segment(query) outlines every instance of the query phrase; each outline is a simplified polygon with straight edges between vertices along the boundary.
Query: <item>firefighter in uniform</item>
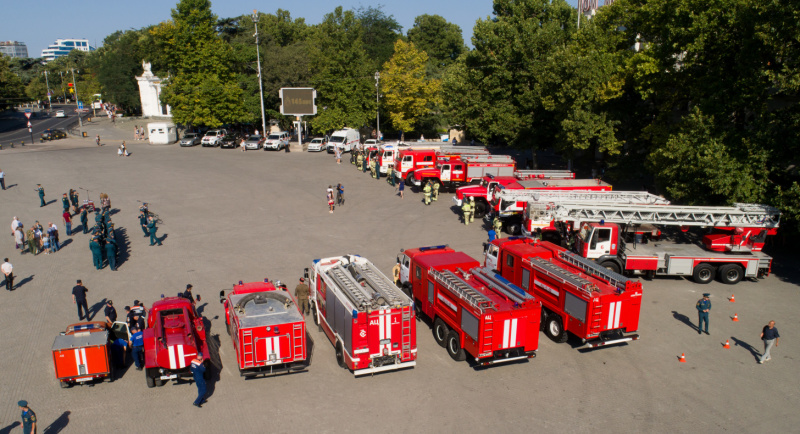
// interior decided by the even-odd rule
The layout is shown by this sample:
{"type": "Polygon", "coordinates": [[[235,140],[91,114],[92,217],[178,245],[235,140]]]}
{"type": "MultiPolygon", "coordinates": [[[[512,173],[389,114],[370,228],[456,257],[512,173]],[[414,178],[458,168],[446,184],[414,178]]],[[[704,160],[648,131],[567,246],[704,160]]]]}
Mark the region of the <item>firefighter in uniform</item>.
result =
{"type": "Polygon", "coordinates": [[[62,196],[62,202],[63,212],[68,212],[70,207],[70,204],[69,199],[67,193],[64,193],[62,196]]]}
{"type": "Polygon", "coordinates": [[[465,225],[468,225],[470,221],[471,208],[470,201],[466,200],[463,201],[462,210],[463,218],[465,225]]]}
{"type": "Polygon", "coordinates": [[[148,222],[147,227],[149,231],[150,241],[150,246],[153,246],[156,242],[160,247],[162,244],[161,240],[156,236],[157,228],[155,220],[151,216],[148,222]]]}
{"type": "Polygon", "coordinates": [[[113,223],[110,223],[105,245],[104,247],[107,260],[111,271],[116,271],[116,263],[117,247],[116,240],[114,234],[113,223]]]}
{"type": "Polygon", "coordinates": [[[300,310],[303,315],[306,315],[310,313],[309,300],[310,290],[308,286],[304,282],[304,278],[300,278],[298,284],[295,289],[295,295],[298,301],[300,310]]]}
{"type": "Polygon", "coordinates": [[[37,188],[36,190],[40,199],[40,207],[44,207],[46,204],[44,197],[45,199],[45,192],[41,184],[37,184],[37,188]]]}
{"type": "Polygon", "coordinates": [[[389,165],[388,169],[387,170],[388,181],[391,185],[393,188],[395,185],[395,181],[394,170],[393,165],[389,165]]]}
{"type": "Polygon", "coordinates": [[[424,201],[425,205],[430,205],[431,201],[431,193],[432,189],[429,181],[428,183],[426,183],[423,189],[424,195],[424,201]]]}
{"type": "Polygon", "coordinates": [[[399,260],[398,261],[392,270],[393,280],[395,284],[399,286],[398,282],[400,278],[400,274],[401,266],[399,260]]]}
{"type": "Polygon", "coordinates": [[[28,407],[28,402],[25,400],[21,400],[17,403],[21,410],[22,426],[23,434],[36,434],[36,429],[37,421],[35,413],[28,407]]]}
{"type": "Polygon", "coordinates": [[[362,160],[363,162],[361,167],[362,173],[365,173],[366,172],[369,160],[368,159],[368,155],[366,149],[362,150],[362,160]]]}
{"type": "Polygon", "coordinates": [[[500,236],[502,229],[502,222],[499,218],[499,216],[495,216],[493,220],[493,227],[497,235],[500,236]]]}
{"type": "Polygon", "coordinates": [[[475,205],[474,197],[470,197],[470,215],[469,213],[470,222],[474,222],[474,218],[476,206],[475,205]]]}
{"type": "Polygon", "coordinates": [[[709,293],[704,293],[703,298],[696,303],[696,309],[698,310],[699,318],[698,330],[698,334],[701,334],[703,330],[703,325],[705,322],[705,333],[708,335],[709,312],[711,308],[711,303],[709,299],[710,295],[709,293]]]}
{"type": "Polygon", "coordinates": [[[375,169],[376,179],[379,180],[381,175],[380,172],[380,166],[378,154],[376,152],[375,161],[375,169]]]}
{"type": "Polygon", "coordinates": [[[369,166],[371,174],[371,177],[375,178],[375,168],[376,166],[375,161],[374,159],[370,159],[369,166]]]}
{"type": "Polygon", "coordinates": [[[190,368],[199,394],[193,404],[194,406],[201,407],[205,401],[206,395],[206,388],[205,373],[206,369],[203,363],[203,354],[199,351],[198,351],[195,359],[191,363],[190,368]]]}
{"type": "Polygon", "coordinates": [[[436,181],[433,182],[433,189],[432,200],[437,202],[439,193],[440,185],[440,184],[437,179],[436,181]]]}
{"type": "Polygon", "coordinates": [[[79,196],[77,192],[72,189],[71,189],[69,194],[70,200],[72,204],[73,210],[73,214],[78,214],[79,204],[79,196]]]}
{"type": "Polygon", "coordinates": [[[360,150],[357,154],[356,160],[357,162],[357,169],[361,169],[363,166],[363,154],[360,150]]]}

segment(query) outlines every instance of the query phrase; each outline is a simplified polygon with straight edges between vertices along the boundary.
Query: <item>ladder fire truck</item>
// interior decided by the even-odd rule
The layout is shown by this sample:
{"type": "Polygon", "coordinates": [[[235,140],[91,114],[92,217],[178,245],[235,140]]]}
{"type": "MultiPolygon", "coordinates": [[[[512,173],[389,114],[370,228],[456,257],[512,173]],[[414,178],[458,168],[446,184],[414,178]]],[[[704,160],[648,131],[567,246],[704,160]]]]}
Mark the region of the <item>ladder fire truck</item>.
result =
{"type": "Polygon", "coordinates": [[[722,283],[734,284],[745,278],[767,277],[771,269],[772,258],[761,251],[767,236],[776,234],[780,219],[780,211],[770,206],[754,204],[738,204],[728,207],[657,205],[594,204],[582,202],[558,202],[549,204],[529,204],[528,218],[541,224],[548,223],[550,228],[569,238],[577,231],[574,249],[580,256],[594,260],[611,271],[633,274],[644,274],[648,279],[658,275],[691,276],[696,283],[709,283],[716,275],[722,283]],[[632,232],[633,237],[624,237],[630,230],[652,224],[654,238],[659,238],[658,226],[679,226],[684,233],[691,227],[709,228],[709,232],[699,242],[691,240],[680,243],[662,239],[649,241],[645,231],[632,232]]]}
{"type": "Polygon", "coordinates": [[[308,364],[305,321],[298,308],[296,301],[285,289],[280,290],[266,278],[263,282],[238,283],[226,297],[224,290],[220,292],[220,302],[224,305],[226,329],[232,339],[240,374],[245,377],[251,377],[306,369],[308,364]]]}
{"type": "MultiPolygon", "coordinates": [[[[395,176],[399,179],[405,179],[409,184],[413,182],[409,177],[410,172],[419,169],[433,167],[438,158],[443,157],[461,155],[489,155],[488,151],[485,147],[469,146],[458,146],[449,145],[436,148],[404,147],[398,147],[393,155],[393,160],[381,160],[381,171],[385,174],[387,166],[391,163],[395,170],[395,176]]],[[[384,158],[389,156],[387,152],[383,152],[384,158]]]]}
{"type": "Polygon", "coordinates": [[[512,176],[515,171],[515,162],[512,157],[505,155],[464,155],[456,157],[438,158],[435,167],[423,168],[412,171],[408,176],[409,180],[415,185],[419,186],[430,180],[439,182],[445,189],[453,189],[489,175],[500,176],[512,176]]]}
{"type": "Polygon", "coordinates": [[[563,344],[568,338],[568,332],[582,340],[588,348],[593,348],[637,340],[642,292],[641,283],[615,273],[554,244],[529,238],[513,237],[504,239],[497,239],[488,245],[485,252],[485,268],[497,270],[505,278],[537,297],[542,302],[542,320],[544,333],[553,341],[563,344]]]}
{"type": "Polygon", "coordinates": [[[478,262],[464,253],[455,251],[446,245],[405,250],[397,257],[401,267],[401,277],[398,284],[414,298],[415,308],[433,321],[433,335],[437,343],[444,348],[455,361],[463,361],[469,355],[477,365],[484,366],[535,357],[538,346],[538,337],[540,326],[541,304],[537,299],[490,270],[481,268],[478,262]]]}
{"type": "Polygon", "coordinates": [[[415,366],[417,353],[416,340],[416,328],[412,300],[399,289],[368,260],[356,254],[315,260],[311,270],[305,269],[310,282],[312,293],[312,308],[316,322],[335,347],[338,365],[349,369],[357,376],[415,366]]]}

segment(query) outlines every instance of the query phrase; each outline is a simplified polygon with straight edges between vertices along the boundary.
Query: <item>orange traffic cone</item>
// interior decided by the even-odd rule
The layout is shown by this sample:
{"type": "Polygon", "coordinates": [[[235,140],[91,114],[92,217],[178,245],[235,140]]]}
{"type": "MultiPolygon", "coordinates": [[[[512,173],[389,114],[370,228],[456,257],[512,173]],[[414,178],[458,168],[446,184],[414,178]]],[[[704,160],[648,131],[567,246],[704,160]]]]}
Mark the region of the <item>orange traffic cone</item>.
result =
{"type": "Polygon", "coordinates": [[[686,353],[682,353],[680,357],[679,358],[679,362],[682,363],[686,363],[685,354],[686,353]]]}
{"type": "Polygon", "coordinates": [[[732,317],[732,321],[736,322],[740,321],[738,320],[738,316],[735,312],[734,317],[732,317]]]}
{"type": "Polygon", "coordinates": [[[735,295],[734,297],[733,293],[729,299],[730,302],[734,303],[735,301],[735,295]]]}
{"type": "Polygon", "coordinates": [[[729,341],[730,340],[726,340],[725,344],[724,344],[723,348],[728,349],[730,348],[729,341]]]}

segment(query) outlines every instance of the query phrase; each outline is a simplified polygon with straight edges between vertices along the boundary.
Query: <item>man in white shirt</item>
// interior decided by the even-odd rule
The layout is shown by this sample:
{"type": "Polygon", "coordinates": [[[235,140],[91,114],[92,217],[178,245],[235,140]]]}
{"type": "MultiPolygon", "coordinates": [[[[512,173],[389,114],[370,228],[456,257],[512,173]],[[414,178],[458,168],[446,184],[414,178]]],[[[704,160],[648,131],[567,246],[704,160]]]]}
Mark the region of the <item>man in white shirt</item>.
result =
{"type": "Polygon", "coordinates": [[[5,281],[6,289],[10,291],[13,290],[13,281],[14,277],[13,274],[13,268],[8,259],[9,258],[5,258],[4,263],[0,266],[0,270],[5,276],[5,281]]]}
{"type": "Polygon", "coordinates": [[[0,171],[0,186],[2,186],[2,190],[6,190],[5,189],[4,177],[5,175],[1,168],[0,171]]]}
{"type": "Polygon", "coordinates": [[[16,216],[15,216],[12,221],[11,226],[12,231],[12,235],[14,235],[15,231],[16,231],[17,227],[21,225],[21,223],[17,218],[16,216]]]}

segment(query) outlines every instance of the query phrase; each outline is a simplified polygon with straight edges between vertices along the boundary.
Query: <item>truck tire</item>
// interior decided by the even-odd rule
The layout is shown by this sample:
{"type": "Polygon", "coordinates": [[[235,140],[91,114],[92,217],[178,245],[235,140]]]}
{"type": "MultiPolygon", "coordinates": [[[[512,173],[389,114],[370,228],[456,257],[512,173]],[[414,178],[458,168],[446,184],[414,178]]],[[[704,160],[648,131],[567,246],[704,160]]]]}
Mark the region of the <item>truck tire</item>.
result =
{"type": "Polygon", "coordinates": [[[145,371],[146,383],[148,388],[151,388],[155,387],[155,381],[153,373],[152,374],[151,369],[147,368],[145,371]]]}
{"type": "Polygon", "coordinates": [[[341,342],[337,342],[336,347],[336,355],[337,363],[341,368],[345,368],[346,370],[347,366],[344,357],[344,351],[341,342]]]}
{"type": "Polygon", "coordinates": [[[461,347],[460,340],[460,336],[455,330],[451,330],[447,335],[446,346],[447,351],[451,358],[456,361],[460,362],[466,360],[466,354],[465,350],[461,347]]]}
{"type": "Polygon", "coordinates": [[[230,328],[230,324],[228,322],[226,318],[226,330],[228,335],[230,336],[231,334],[230,328]]]}
{"type": "Polygon", "coordinates": [[[417,299],[413,299],[414,304],[414,308],[415,318],[420,319],[422,315],[421,306],[420,301],[417,299]]]}
{"type": "Polygon", "coordinates": [[[517,223],[509,223],[505,225],[505,227],[506,232],[510,235],[519,235],[521,232],[521,226],[517,223]]]}
{"type": "Polygon", "coordinates": [[[703,284],[707,284],[711,282],[714,278],[715,274],[715,268],[713,265],[706,263],[702,263],[695,267],[693,271],[693,279],[696,283],[703,284]]]}
{"type": "Polygon", "coordinates": [[[433,325],[433,330],[432,328],[434,338],[438,345],[444,348],[446,346],[446,342],[449,331],[448,327],[441,318],[436,318],[433,325]]]}
{"type": "Polygon", "coordinates": [[[618,264],[612,261],[606,261],[599,264],[601,266],[612,272],[618,273],[620,272],[620,268],[618,264]]]}
{"type": "Polygon", "coordinates": [[[489,205],[484,201],[479,199],[475,201],[475,218],[482,219],[487,213],[489,209],[489,205]]]}
{"type": "Polygon", "coordinates": [[[718,271],[718,277],[721,282],[725,284],[735,284],[742,280],[744,273],[744,271],[740,265],[736,264],[727,264],[720,267],[718,271]]]}
{"type": "Polygon", "coordinates": [[[562,321],[559,315],[552,314],[554,315],[547,315],[546,323],[544,332],[551,340],[557,343],[563,343],[567,341],[568,336],[563,326],[562,321]]]}

